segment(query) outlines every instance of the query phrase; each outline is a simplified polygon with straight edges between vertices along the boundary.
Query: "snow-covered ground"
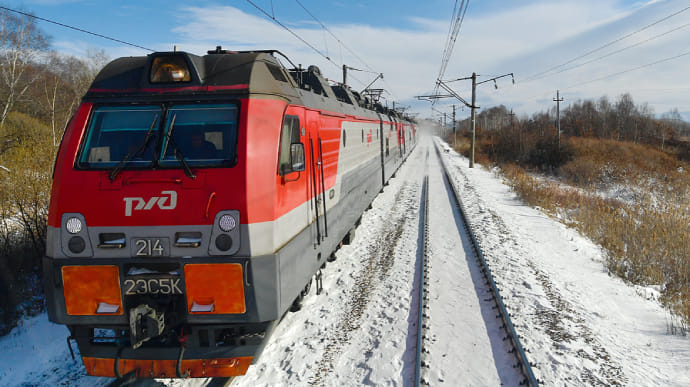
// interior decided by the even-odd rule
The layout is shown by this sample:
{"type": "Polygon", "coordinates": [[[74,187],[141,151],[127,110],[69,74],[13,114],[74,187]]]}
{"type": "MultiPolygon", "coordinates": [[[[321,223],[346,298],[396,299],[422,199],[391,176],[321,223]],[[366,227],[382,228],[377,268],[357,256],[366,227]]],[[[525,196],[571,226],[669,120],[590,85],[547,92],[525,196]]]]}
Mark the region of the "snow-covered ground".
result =
{"type": "MultiPolygon", "coordinates": [[[[430,256],[431,284],[430,369],[425,378],[433,385],[516,385],[504,360],[505,349],[495,335],[477,281],[474,265],[465,259],[466,242],[452,231],[456,226],[431,140],[426,136],[364,217],[353,244],[342,248],[324,272],[324,293],[317,297],[312,290],[300,312],[287,314],[272,336],[258,364],[251,367],[247,375],[236,379],[232,386],[289,385],[410,385],[414,379],[414,351],[416,343],[415,272],[422,177],[427,172],[430,177],[430,256]]],[[[531,362],[535,363],[534,373],[546,385],[588,385],[601,384],[690,386],[690,338],[667,334],[668,316],[655,300],[644,298],[638,290],[607,274],[601,249],[573,230],[522,204],[497,175],[478,166],[469,170],[468,161],[447,148],[442,153],[449,165],[467,212],[531,362]]],[[[80,360],[72,361],[65,343],[68,331],[49,322],[44,314],[25,321],[9,335],[0,339],[0,385],[105,385],[112,380],[85,376],[80,360]]],[[[208,380],[160,380],[162,384],[195,386],[207,384],[208,380]]]]}
{"type": "Polygon", "coordinates": [[[547,385],[611,385],[690,386],[690,340],[686,337],[667,334],[669,316],[658,303],[641,296],[636,289],[609,275],[604,266],[604,254],[601,249],[579,234],[540,212],[524,205],[496,175],[482,168],[467,168],[468,161],[446,148],[453,176],[459,187],[471,223],[493,273],[531,362],[536,362],[535,375],[547,385]]]}

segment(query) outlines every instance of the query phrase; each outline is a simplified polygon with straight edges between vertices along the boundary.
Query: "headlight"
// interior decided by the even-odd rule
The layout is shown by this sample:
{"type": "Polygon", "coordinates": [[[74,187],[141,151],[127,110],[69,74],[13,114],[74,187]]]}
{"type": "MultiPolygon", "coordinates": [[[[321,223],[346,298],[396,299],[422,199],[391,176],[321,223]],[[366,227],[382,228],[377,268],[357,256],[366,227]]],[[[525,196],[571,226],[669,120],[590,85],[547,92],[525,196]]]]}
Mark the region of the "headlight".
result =
{"type": "Polygon", "coordinates": [[[215,241],[216,246],[219,250],[224,252],[229,250],[232,246],[232,239],[229,235],[225,234],[221,234],[219,235],[218,235],[215,241]]]}
{"type": "Polygon", "coordinates": [[[75,234],[79,233],[82,229],[83,227],[82,222],[79,218],[73,217],[68,219],[66,223],[66,227],[67,231],[71,234],[75,234]]]}
{"type": "Polygon", "coordinates": [[[79,254],[83,252],[84,251],[86,247],[86,243],[84,239],[79,236],[75,236],[70,238],[68,243],[68,247],[71,252],[75,254],[79,254]]]}
{"type": "Polygon", "coordinates": [[[236,227],[236,222],[235,218],[230,215],[225,215],[221,216],[218,222],[220,229],[225,232],[228,232],[232,230],[236,227]]]}

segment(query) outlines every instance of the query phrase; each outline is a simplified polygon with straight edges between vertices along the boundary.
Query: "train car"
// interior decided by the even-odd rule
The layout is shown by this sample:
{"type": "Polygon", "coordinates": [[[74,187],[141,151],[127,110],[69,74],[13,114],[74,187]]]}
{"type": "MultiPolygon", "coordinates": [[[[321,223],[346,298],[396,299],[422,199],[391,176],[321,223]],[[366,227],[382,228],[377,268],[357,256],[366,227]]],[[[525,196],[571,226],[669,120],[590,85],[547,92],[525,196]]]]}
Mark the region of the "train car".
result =
{"type": "Polygon", "coordinates": [[[417,142],[413,122],[340,84],[330,86],[316,66],[284,68],[278,51],[231,52],[218,47],[202,57],[184,52],[156,52],[147,56],[119,58],[106,65],[96,77],[66,129],[56,160],[48,220],[47,251],[43,266],[49,320],[67,325],[89,375],[116,377],[228,377],[244,374],[261,352],[274,326],[289,309],[297,309],[315,277],[319,286],[320,270],[341,244],[350,242],[360,217],[417,142]]]}

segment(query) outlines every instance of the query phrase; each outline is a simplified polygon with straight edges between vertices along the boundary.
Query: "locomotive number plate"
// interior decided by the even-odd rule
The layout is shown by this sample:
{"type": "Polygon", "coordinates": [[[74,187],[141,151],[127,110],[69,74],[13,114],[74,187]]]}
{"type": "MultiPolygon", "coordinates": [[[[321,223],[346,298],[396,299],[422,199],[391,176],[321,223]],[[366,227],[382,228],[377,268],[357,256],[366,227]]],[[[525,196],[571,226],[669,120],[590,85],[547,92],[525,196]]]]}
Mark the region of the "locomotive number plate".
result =
{"type": "Polygon", "coordinates": [[[172,295],[183,294],[181,287],[181,278],[169,276],[165,277],[147,277],[128,278],[124,280],[124,285],[125,295],[157,294],[172,295]]]}
{"type": "Polygon", "coordinates": [[[168,238],[134,238],[130,244],[132,256],[139,257],[165,257],[169,256],[169,242],[168,238]]]}

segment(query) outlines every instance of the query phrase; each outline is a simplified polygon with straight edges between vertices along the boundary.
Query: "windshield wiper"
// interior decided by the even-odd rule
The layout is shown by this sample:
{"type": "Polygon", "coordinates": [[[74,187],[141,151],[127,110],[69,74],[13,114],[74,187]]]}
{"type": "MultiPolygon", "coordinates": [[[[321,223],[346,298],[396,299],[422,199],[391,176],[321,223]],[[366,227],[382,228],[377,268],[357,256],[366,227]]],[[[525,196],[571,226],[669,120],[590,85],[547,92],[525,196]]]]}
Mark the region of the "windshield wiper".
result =
{"type": "Polygon", "coordinates": [[[196,175],[192,172],[190,167],[186,160],[173,139],[172,135],[176,118],[176,113],[171,120],[170,127],[165,136],[166,138],[166,142],[161,154],[165,157],[169,144],[172,143],[173,145],[173,152],[176,159],[180,162],[183,167],[185,173],[189,178],[194,179],[196,178],[196,175]]]}
{"type": "Polygon", "coordinates": [[[191,179],[195,179],[196,175],[192,172],[190,167],[181,152],[174,143],[174,153],[177,160],[179,160],[182,165],[186,175],[191,179]]]}
{"type": "Polygon", "coordinates": [[[109,175],[109,179],[111,182],[115,180],[120,171],[133,156],[139,156],[144,153],[150,141],[153,137],[153,130],[156,125],[158,119],[158,115],[156,114],[145,136],[144,140],[137,150],[133,150],[126,154],[124,158],[115,166],[109,175]]]}

